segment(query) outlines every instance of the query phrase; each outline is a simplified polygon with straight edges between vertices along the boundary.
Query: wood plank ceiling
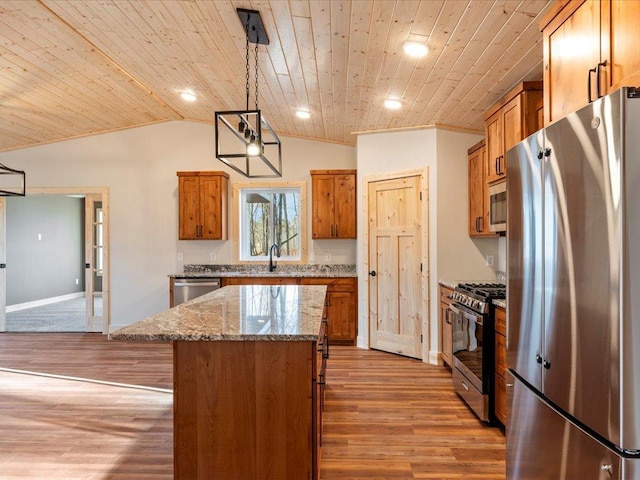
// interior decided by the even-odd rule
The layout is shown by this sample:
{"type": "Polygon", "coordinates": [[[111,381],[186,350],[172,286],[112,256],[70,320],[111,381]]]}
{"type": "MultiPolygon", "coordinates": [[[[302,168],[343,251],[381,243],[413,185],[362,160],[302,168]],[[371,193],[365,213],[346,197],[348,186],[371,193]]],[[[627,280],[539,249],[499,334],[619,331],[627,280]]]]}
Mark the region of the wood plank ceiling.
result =
{"type": "Polygon", "coordinates": [[[355,144],[357,132],[434,124],[478,131],[483,130],[482,113],[519,81],[542,79],[542,48],[538,22],[552,0],[246,0],[186,1],[164,0],[1,0],[0,9],[0,151],[159,122],[182,119],[213,123],[214,111],[245,108],[245,33],[234,9],[238,7],[260,10],[271,44],[259,48],[259,105],[278,134],[355,144]],[[402,43],[407,40],[425,40],[430,50],[426,58],[416,59],[402,54],[402,43]],[[383,102],[389,95],[402,99],[401,110],[385,110],[383,102]],[[178,94],[191,88],[199,99],[187,104],[178,94]],[[294,114],[299,107],[311,111],[310,120],[299,120],[294,114]]]}

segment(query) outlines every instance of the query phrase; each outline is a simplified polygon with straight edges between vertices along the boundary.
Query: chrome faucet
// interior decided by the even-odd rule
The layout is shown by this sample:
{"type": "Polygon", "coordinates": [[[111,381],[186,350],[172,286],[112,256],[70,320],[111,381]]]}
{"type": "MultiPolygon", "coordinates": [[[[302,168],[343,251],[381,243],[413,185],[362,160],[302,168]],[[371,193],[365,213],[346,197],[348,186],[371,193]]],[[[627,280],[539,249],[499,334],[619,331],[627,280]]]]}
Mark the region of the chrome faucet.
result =
{"type": "Polygon", "coordinates": [[[276,256],[280,258],[280,249],[277,244],[273,244],[270,248],[269,253],[269,263],[268,270],[269,272],[273,272],[276,268],[276,266],[273,261],[273,255],[274,249],[276,252],[276,256]]]}

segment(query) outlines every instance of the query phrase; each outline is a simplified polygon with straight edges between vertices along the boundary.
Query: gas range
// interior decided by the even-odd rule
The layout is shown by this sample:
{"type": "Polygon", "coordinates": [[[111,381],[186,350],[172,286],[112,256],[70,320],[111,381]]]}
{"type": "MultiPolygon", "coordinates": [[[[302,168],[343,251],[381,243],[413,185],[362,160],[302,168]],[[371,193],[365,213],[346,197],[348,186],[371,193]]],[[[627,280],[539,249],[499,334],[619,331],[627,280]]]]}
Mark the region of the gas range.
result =
{"type": "Polygon", "coordinates": [[[504,284],[494,283],[462,283],[457,286],[449,298],[479,313],[484,314],[489,312],[491,300],[496,299],[504,299],[506,296],[506,288],[504,284]]]}

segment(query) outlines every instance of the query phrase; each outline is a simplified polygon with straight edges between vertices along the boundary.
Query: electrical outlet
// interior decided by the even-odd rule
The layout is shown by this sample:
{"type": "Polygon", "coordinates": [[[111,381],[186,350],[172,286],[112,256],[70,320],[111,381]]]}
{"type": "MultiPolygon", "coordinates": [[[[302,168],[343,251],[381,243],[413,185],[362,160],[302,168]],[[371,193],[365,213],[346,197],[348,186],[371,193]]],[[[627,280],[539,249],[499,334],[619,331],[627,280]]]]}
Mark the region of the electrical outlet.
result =
{"type": "Polygon", "coordinates": [[[324,258],[326,262],[332,261],[331,260],[332,257],[330,253],[326,253],[324,258]]]}
{"type": "Polygon", "coordinates": [[[217,257],[217,254],[214,252],[210,252],[210,261],[216,261],[217,257]]]}
{"type": "Polygon", "coordinates": [[[315,254],[313,251],[309,253],[309,261],[311,262],[315,262],[315,254]]]}
{"type": "Polygon", "coordinates": [[[181,262],[182,260],[183,262],[184,257],[182,252],[178,252],[177,255],[177,261],[181,262]]]}
{"type": "Polygon", "coordinates": [[[486,266],[489,267],[493,267],[494,265],[494,256],[492,255],[486,255],[485,259],[486,261],[486,266]]]}

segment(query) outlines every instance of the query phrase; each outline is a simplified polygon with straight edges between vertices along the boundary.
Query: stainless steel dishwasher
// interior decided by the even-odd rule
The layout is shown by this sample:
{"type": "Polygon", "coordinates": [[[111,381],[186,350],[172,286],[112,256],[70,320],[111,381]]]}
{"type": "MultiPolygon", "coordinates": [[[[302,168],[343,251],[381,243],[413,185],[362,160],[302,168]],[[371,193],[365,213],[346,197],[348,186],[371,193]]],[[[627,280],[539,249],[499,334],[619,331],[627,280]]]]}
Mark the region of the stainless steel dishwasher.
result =
{"type": "Polygon", "coordinates": [[[171,298],[172,301],[170,307],[173,307],[220,288],[221,286],[221,280],[218,278],[212,278],[208,277],[204,278],[182,277],[172,277],[172,290],[173,294],[171,298]]]}

